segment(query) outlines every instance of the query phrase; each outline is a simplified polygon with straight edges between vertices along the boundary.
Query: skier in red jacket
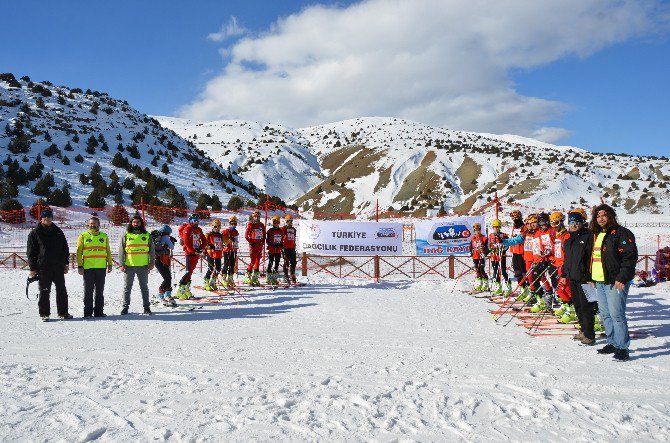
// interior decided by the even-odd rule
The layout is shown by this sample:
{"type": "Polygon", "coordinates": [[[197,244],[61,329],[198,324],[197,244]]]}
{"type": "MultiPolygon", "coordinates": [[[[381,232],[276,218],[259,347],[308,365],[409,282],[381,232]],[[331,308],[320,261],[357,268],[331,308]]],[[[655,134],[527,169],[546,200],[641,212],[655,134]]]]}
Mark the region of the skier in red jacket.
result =
{"type": "Polygon", "coordinates": [[[295,227],[293,227],[293,218],[290,214],[285,216],[285,224],[282,228],[283,234],[283,255],[284,259],[283,270],[286,282],[289,283],[289,271],[290,273],[290,283],[295,284],[297,283],[295,272],[297,263],[296,250],[296,246],[297,232],[295,227]]]}
{"type": "Polygon", "coordinates": [[[481,223],[474,223],[473,226],[474,234],[471,239],[471,248],[470,253],[473,260],[476,275],[474,291],[484,291],[488,289],[488,276],[485,269],[486,255],[488,254],[487,237],[481,233],[481,223]]]}
{"type": "Polygon", "coordinates": [[[207,239],[199,226],[199,217],[196,213],[189,217],[188,222],[180,226],[179,230],[179,234],[185,256],[186,272],[181,278],[177,292],[177,298],[182,299],[193,298],[190,288],[192,274],[207,243],[207,239]]]}
{"type": "Polygon", "coordinates": [[[280,226],[280,220],[279,216],[272,216],[272,227],[267,230],[266,237],[269,258],[267,270],[267,284],[274,285],[278,284],[278,269],[283,247],[283,232],[280,226]]]}
{"type": "Polygon", "coordinates": [[[253,285],[255,286],[260,284],[259,279],[260,272],[259,268],[265,242],[266,231],[265,226],[260,220],[260,211],[256,210],[251,215],[245,231],[245,238],[249,244],[250,260],[245,276],[244,283],[253,285]]]}

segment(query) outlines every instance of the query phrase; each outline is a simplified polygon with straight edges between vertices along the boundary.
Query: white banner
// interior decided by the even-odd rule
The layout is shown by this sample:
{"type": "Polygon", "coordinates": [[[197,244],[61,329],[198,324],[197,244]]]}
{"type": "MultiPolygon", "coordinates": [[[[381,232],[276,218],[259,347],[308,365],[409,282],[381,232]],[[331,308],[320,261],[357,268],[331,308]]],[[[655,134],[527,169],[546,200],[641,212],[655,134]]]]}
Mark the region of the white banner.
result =
{"type": "Polygon", "coordinates": [[[382,255],[387,256],[402,255],[402,233],[403,227],[402,223],[337,221],[301,220],[300,224],[299,249],[303,252],[319,255],[339,255],[343,256],[352,255],[364,256],[369,255],[382,255]]]}

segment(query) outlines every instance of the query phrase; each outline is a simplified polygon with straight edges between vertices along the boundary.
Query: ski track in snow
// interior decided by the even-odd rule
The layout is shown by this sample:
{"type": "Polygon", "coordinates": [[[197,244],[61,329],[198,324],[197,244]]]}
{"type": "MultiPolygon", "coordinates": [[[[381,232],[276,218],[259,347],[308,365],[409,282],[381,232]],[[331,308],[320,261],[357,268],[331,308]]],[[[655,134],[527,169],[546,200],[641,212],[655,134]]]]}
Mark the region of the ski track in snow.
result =
{"type": "MultiPolygon", "coordinates": [[[[106,319],[82,320],[81,283],[79,275],[67,274],[71,311],[78,319],[39,323],[36,305],[24,297],[25,272],[1,270],[0,318],[5,332],[0,338],[3,359],[0,363],[0,440],[143,441],[259,440],[314,441],[333,440],[472,441],[529,440],[576,441],[609,440],[661,441],[670,439],[670,376],[670,349],[667,336],[670,331],[669,285],[633,289],[628,302],[631,328],[650,331],[652,336],[632,340],[632,361],[619,364],[595,353],[596,348],[578,346],[568,337],[530,338],[521,327],[495,325],[488,313],[488,302],[453,290],[453,282],[398,282],[346,284],[323,280],[301,288],[245,292],[246,301],[212,304],[191,312],[156,308],[154,317],[141,316],[139,289],[135,288],[129,317],[119,317],[121,278],[117,271],[108,276],[106,319]]],[[[152,288],[159,283],[153,272],[149,280],[152,288]]]]}

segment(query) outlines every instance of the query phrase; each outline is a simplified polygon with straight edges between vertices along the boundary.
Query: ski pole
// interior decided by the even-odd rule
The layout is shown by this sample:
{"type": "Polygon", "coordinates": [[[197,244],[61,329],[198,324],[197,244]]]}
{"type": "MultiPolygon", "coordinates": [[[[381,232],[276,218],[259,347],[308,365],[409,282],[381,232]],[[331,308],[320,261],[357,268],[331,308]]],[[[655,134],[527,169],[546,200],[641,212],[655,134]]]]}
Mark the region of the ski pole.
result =
{"type": "MultiPolygon", "coordinates": [[[[508,303],[504,303],[497,312],[492,315],[497,315],[499,316],[493,320],[496,322],[512,308],[516,300],[511,297],[508,299],[508,303]],[[509,301],[510,299],[515,300],[510,303],[509,301]]],[[[541,261],[537,261],[532,264],[527,273],[521,281],[517,287],[523,283],[527,279],[532,275],[532,273],[540,262],[541,261]]],[[[530,283],[529,287],[533,287],[541,277],[547,269],[546,268],[530,283]]],[[[529,300],[523,304],[521,308],[525,307],[529,300]]]]}
{"type": "Polygon", "coordinates": [[[508,297],[502,304],[497,311],[493,313],[494,316],[500,314],[503,309],[510,303],[514,303],[516,295],[518,291],[522,286],[529,278],[535,267],[539,262],[539,261],[531,264],[525,275],[518,281],[516,286],[514,290],[510,293],[508,297]],[[512,300],[512,302],[509,301],[512,300]]]}
{"type": "MultiPolygon", "coordinates": [[[[507,326],[512,320],[516,318],[519,312],[529,304],[532,299],[530,297],[521,307],[520,309],[510,316],[510,318],[507,323],[506,323],[502,326],[507,326]]],[[[543,275],[547,272],[549,268],[547,266],[540,274],[534,283],[537,283],[543,275]]]]}

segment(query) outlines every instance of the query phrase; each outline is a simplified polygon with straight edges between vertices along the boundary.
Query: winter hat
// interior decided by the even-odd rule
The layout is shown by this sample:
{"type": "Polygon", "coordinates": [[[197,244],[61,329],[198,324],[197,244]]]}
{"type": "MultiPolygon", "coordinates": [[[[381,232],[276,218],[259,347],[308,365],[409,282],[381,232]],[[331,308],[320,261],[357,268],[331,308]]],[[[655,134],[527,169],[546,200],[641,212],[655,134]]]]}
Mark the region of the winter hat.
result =
{"type": "Polygon", "coordinates": [[[188,221],[189,223],[198,222],[199,222],[200,217],[196,214],[191,214],[193,215],[189,216],[188,221]]]}
{"type": "Polygon", "coordinates": [[[172,229],[171,228],[169,225],[163,225],[161,228],[160,232],[164,234],[170,234],[172,233],[172,229]]]}
{"type": "Polygon", "coordinates": [[[40,217],[43,218],[47,217],[49,218],[53,218],[53,214],[51,209],[47,208],[40,210],[40,217]]]}
{"type": "Polygon", "coordinates": [[[575,223],[584,224],[585,220],[583,216],[580,212],[574,211],[575,212],[570,212],[568,216],[568,223],[575,223]]]}

